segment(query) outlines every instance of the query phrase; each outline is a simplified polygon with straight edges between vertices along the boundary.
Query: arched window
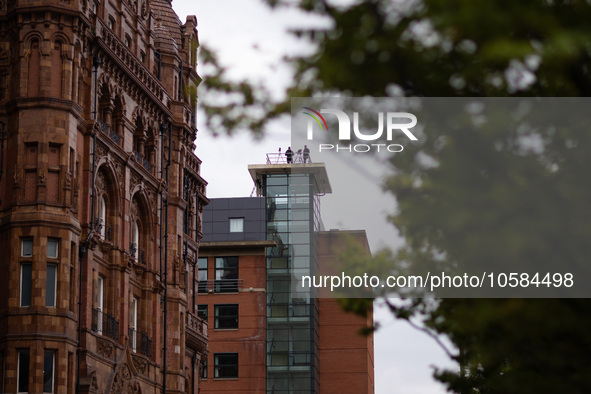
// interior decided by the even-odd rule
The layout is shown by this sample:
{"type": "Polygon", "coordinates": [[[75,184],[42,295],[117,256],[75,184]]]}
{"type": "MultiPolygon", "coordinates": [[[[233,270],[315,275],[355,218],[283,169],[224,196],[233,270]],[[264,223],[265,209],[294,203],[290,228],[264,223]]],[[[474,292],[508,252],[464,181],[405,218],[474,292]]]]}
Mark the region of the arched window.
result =
{"type": "Polygon", "coordinates": [[[137,258],[140,256],[140,251],[141,247],[140,242],[140,227],[139,220],[135,220],[133,224],[132,237],[133,246],[132,249],[132,257],[137,258]]]}
{"type": "Polygon", "coordinates": [[[39,41],[36,39],[31,42],[31,49],[29,57],[28,72],[28,96],[30,97],[39,96],[40,65],[40,60],[39,41]]]}
{"type": "Polygon", "coordinates": [[[149,214],[150,210],[146,204],[145,200],[138,196],[133,198],[130,211],[131,221],[129,229],[130,241],[130,254],[132,259],[135,259],[135,263],[146,265],[149,263],[150,259],[150,218],[149,214]]]}
{"type": "Polygon", "coordinates": [[[100,197],[99,208],[99,222],[100,234],[101,238],[105,238],[107,223],[106,219],[107,209],[107,205],[104,194],[100,197]]]}
{"type": "Polygon", "coordinates": [[[56,41],[54,45],[54,49],[51,54],[51,79],[50,86],[51,96],[54,97],[61,98],[62,92],[62,74],[63,64],[61,51],[62,47],[62,43],[60,41],[56,41]]]}
{"type": "Polygon", "coordinates": [[[117,237],[114,232],[117,227],[117,218],[114,214],[117,210],[117,203],[118,199],[117,194],[117,184],[112,173],[105,166],[98,169],[96,177],[96,194],[97,198],[95,208],[95,232],[102,240],[109,241],[113,241],[117,242],[117,237]]]}

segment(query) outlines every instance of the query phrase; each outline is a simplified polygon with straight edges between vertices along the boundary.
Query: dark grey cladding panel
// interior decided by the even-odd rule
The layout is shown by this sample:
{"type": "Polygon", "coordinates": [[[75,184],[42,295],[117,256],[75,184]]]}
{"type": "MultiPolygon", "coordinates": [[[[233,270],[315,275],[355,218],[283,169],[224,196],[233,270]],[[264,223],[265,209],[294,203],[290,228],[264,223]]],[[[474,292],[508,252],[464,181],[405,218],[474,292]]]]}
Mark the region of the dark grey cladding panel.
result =
{"type": "Polygon", "coordinates": [[[230,233],[229,232],[227,241],[244,241],[245,239],[245,233],[230,233]]]}
{"type": "Polygon", "coordinates": [[[209,236],[212,232],[212,223],[210,222],[204,222],[202,226],[203,237],[209,236]]]}
{"type": "Polygon", "coordinates": [[[224,234],[229,233],[229,224],[226,222],[213,222],[212,225],[212,234],[224,234]]]}
{"type": "Polygon", "coordinates": [[[228,217],[231,218],[241,218],[239,217],[245,218],[245,221],[250,219],[251,215],[249,214],[252,212],[242,209],[231,209],[227,211],[228,213],[228,217]]]}
{"type": "Polygon", "coordinates": [[[229,199],[227,198],[220,198],[218,199],[211,199],[210,202],[206,208],[219,210],[217,209],[228,209],[229,199]]]}
{"type": "Polygon", "coordinates": [[[247,197],[245,198],[228,198],[212,199],[209,205],[205,207],[203,218],[204,242],[219,241],[266,240],[265,221],[265,198],[261,197],[247,197]],[[229,233],[229,218],[244,218],[244,233],[229,233]]]}
{"type": "Polygon", "coordinates": [[[251,209],[255,210],[264,209],[265,203],[265,199],[261,197],[262,198],[249,198],[244,200],[244,208],[247,209],[251,209]]]}
{"type": "Polygon", "coordinates": [[[208,209],[204,209],[202,218],[203,222],[204,223],[211,222],[212,220],[212,211],[208,209]]]}

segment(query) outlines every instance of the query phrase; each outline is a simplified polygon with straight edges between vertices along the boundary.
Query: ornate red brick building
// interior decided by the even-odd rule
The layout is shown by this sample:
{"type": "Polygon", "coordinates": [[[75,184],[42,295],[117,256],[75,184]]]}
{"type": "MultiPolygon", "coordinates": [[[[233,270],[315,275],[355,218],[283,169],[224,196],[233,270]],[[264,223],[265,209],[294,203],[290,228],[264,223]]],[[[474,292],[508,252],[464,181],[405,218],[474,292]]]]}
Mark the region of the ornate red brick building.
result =
{"type": "Polygon", "coordinates": [[[198,317],[195,303],[197,259],[206,183],[200,176],[200,160],[194,155],[196,88],[200,80],[196,72],[197,33],[195,16],[181,23],[168,0],[0,0],[0,267],[0,392],[61,393],[197,393],[201,365],[207,354],[207,324],[198,317]]]}

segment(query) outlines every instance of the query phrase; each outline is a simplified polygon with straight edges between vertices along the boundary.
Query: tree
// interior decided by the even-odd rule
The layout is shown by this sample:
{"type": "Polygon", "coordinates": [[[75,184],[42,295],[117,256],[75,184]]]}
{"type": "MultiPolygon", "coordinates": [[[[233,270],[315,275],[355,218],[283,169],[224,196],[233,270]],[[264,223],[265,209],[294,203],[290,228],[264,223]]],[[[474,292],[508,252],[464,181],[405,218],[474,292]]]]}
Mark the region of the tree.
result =
{"type": "MultiPolygon", "coordinates": [[[[314,55],[292,59],[296,77],[287,95],[304,96],[330,93],[352,96],[415,96],[430,97],[587,96],[591,91],[591,4],[581,0],[534,0],[522,2],[503,0],[434,0],[396,1],[378,0],[356,1],[346,6],[327,1],[266,1],[274,7],[296,4],[304,10],[325,16],[331,23],[331,29],[305,29],[293,32],[314,43],[317,49],[314,55]]],[[[472,260],[508,263],[531,261],[550,267],[563,260],[585,266],[591,254],[591,210],[587,209],[591,196],[586,170],[591,167],[591,133],[585,132],[584,116],[574,129],[538,130],[529,133],[542,141],[543,149],[524,152],[519,131],[491,127],[478,131],[451,128],[444,133],[444,145],[439,138],[428,138],[411,153],[390,163],[396,174],[388,179],[384,188],[395,195],[401,210],[390,218],[407,240],[406,247],[389,258],[389,264],[397,268],[401,260],[415,266],[437,258],[440,265],[472,260]],[[436,160],[437,166],[424,166],[415,158],[422,153],[436,160]]],[[[462,367],[460,372],[436,371],[436,377],[452,391],[464,393],[488,393],[591,392],[591,304],[585,299],[441,299],[434,308],[417,299],[403,306],[391,305],[391,312],[404,319],[422,315],[428,331],[447,335],[461,353],[453,355],[462,367]]],[[[261,128],[268,118],[287,111],[288,101],[271,104],[242,86],[237,90],[245,93],[245,103],[261,108],[260,117],[240,116],[240,126],[261,128]]],[[[349,300],[348,307],[362,313],[368,302],[349,300]]],[[[235,87],[222,84],[230,92],[235,87]]]]}

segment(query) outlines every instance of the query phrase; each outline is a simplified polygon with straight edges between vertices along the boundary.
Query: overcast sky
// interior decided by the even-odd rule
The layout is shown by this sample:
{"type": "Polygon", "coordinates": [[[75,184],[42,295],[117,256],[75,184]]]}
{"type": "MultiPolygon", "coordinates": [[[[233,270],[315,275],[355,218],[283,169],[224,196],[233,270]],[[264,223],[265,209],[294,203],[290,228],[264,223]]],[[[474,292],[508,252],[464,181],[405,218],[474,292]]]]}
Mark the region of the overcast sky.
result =
{"type": "MultiPolygon", "coordinates": [[[[268,88],[278,95],[290,80],[290,69],[280,64],[283,55],[310,50],[307,46],[286,33],[287,28],[323,22],[308,18],[294,11],[271,12],[258,0],[173,0],[173,7],[183,22],[187,15],[197,15],[200,42],[216,49],[223,65],[227,66],[232,77],[263,81],[268,88]]],[[[406,394],[439,394],[447,391],[432,378],[433,366],[455,368],[453,364],[433,340],[402,322],[394,320],[384,308],[376,307],[374,317],[383,327],[375,334],[375,377],[377,394],[395,393],[406,394]]],[[[247,164],[265,164],[265,154],[290,145],[290,120],[286,119],[275,123],[260,141],[255,141],[251,135],[246,133],[228,137],[222,136],[214,137],[215,130],[207,130],[202,119],[203,114],[199,114],[198,121],[197,155],[203,160],[202,175],[209,183],[207,190],[208,198],[250,196],[254,186],[247,170],[247,164]]],[[[384,215],[394,209],[393,198],[382,193],[377,180],[367,186],[376,199],[380,201],[380,209],[369,204],[346,217],[330,210],[331,199],[344,195],[337,192],[345,187],[343,182],[331,178],[334,194],[322,198],[322,215],[326,228],[365,229],[373,251],[390,243],[396,236],[395,230],[383,220],[384,215]]]]}

